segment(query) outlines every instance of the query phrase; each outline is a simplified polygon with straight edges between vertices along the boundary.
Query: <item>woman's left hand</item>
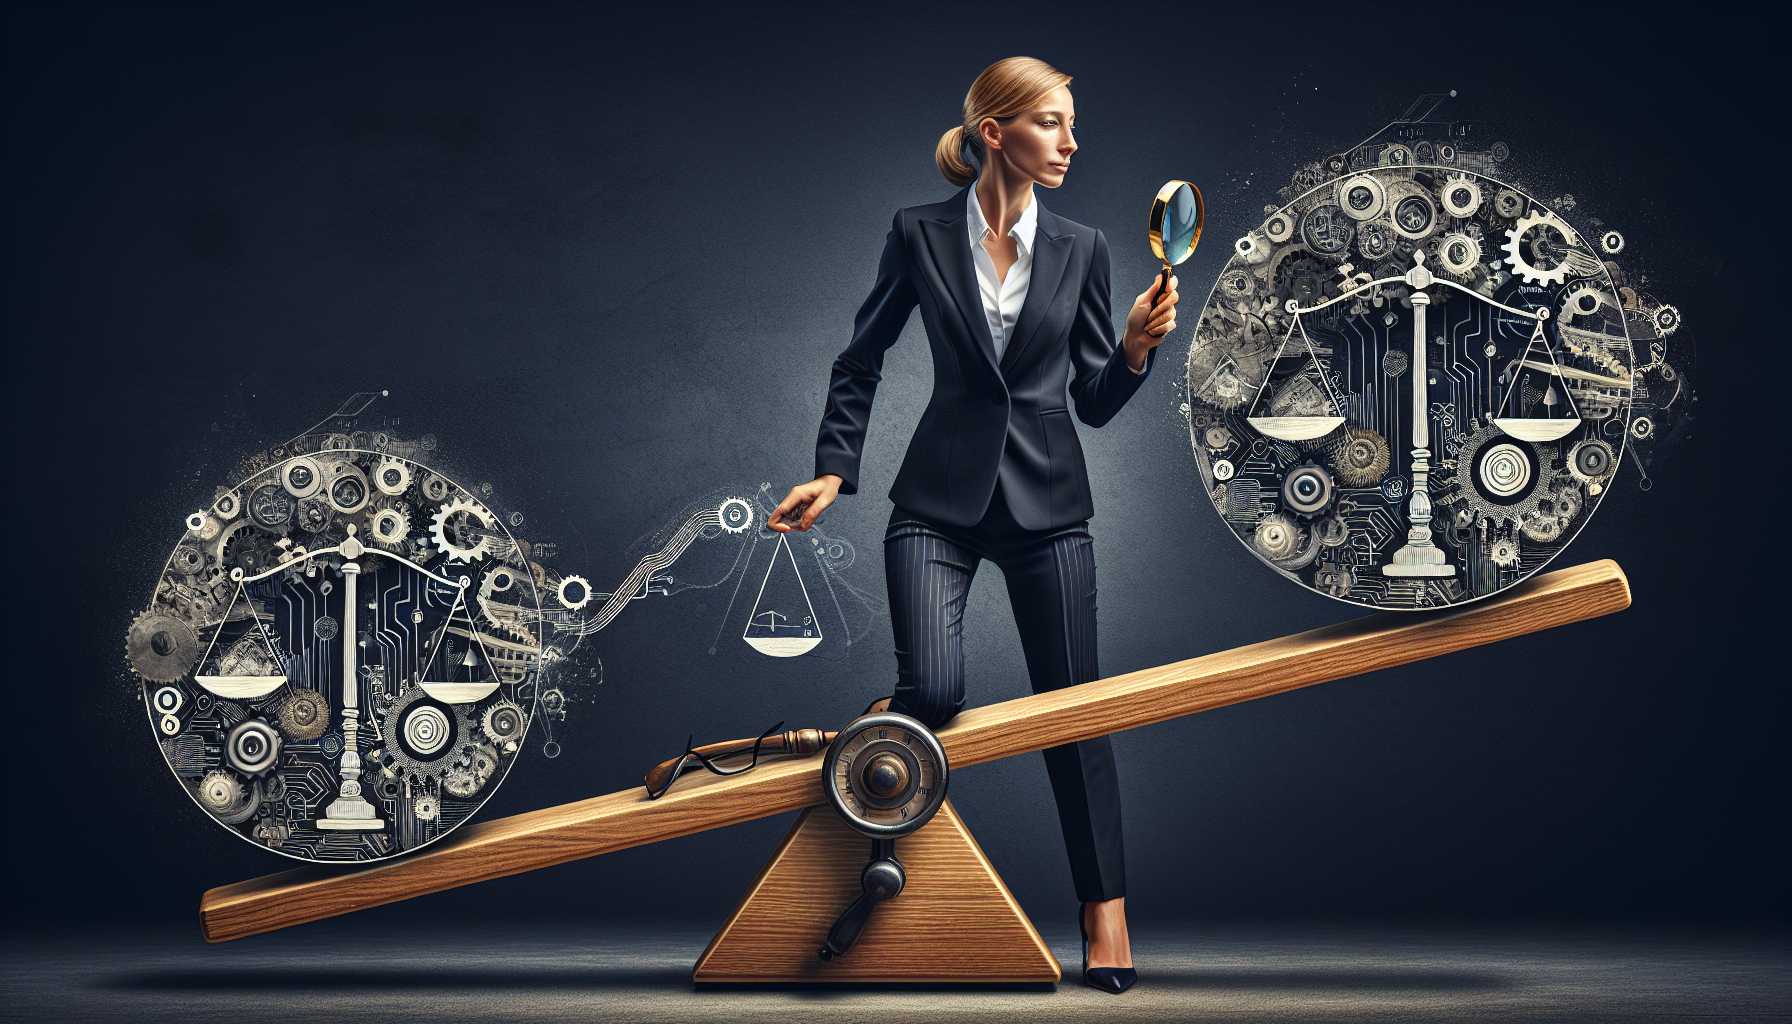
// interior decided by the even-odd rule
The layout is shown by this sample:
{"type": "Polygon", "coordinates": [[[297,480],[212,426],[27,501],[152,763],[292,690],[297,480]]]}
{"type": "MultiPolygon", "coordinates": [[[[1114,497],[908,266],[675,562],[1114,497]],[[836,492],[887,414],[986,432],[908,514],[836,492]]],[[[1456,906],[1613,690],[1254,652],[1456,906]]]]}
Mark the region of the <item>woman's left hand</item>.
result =
{"type": "Polygon", "coordinates": [[[1153,284],[1136,298],[1127,316],[1125,334],[1122,342],[1130,366],[1135,370],[1143,370],[1150,351],[1160,345],[1175,327],[1176,306],[1179,299],[1178,278],[1172,274],[1167,292],[1158,294],[1163,277],[1154,278],[1153,284]]]}

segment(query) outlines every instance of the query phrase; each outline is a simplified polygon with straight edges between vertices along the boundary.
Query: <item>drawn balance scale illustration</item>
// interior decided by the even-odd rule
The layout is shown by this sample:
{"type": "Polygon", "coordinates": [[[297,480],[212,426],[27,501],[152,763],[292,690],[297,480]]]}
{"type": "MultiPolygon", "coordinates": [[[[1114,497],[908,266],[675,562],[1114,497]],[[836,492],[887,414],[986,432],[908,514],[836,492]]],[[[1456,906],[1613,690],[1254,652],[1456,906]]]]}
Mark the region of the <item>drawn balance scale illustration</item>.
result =
{"type": "MultiPolygon", "coordinates": [[[[353,524],[346,526],[347,537],[337,545],[308,550],[253,576],[239,568],[232,571],[239,601],[245,599],[247,586],[273,577],[325,555],[338,555],[344,560],[339,569],[343,579],[341,724],[343,749],[338,763],[340,779],[337,798],[324,808],[314,827],[324,831],[384,831],[388,825],[362,793],[361,773],[364,766],[358,741],[360,723],[360,646],[357,639],[358,581],[363,569],[362,560],[370,556],[389,559],[455,591],[455,602],[418,684],[427,695],[446,704],[471,704],[491,695],[501,683],[491,671],[489,654],[483,661],[491,678],[475,679],[480,661],[473,653],[480,643],[475,630],[460,664],[468,678],[462,681],[432,681],[427,677],[437,661],[457,615],[466,618],[465,596],[470,580],[466,577],[450,578],[434,572],[398,554],[363,545],[353,524]]],[[[209,692],[229,700],[265,697],[289,681],[283,670],[265,674],[195,674],[195,681],[209,692]]],[[[249,613],[271,658],[279,665],[278,651],[253,608],[249,613]]],[[[443,717],[440,727],[445,740],[450,723],[443,717]]],[[[415,728],[428,730],[426,719],[415,728]]],[[[216,647],[222,626],[210,645],[216,647]]]]}
{"type": "MultiPolygon", "coordinates": [[[[786,535],[780,535],[754,603],[753,610],[742,636],[743,640],[757,651],[771,657],[796,657],[813,650],[824,638],[803,578],[797,567],[786,535]],[[767,589],[782,566],[787,566],[789,575],[794,577],[801,596],[802,610],[800,616],[793,605],[788,611],[780,611],[776,605],[767,606],[767,589]]],[[[773,600],[789,602],[788,584],[780,580],[783,593],[773,592],[773,600]]]]}
{"type": "Polygon", "coordinates": [[[1576,430],[1582,422],[1571,395],[1563,388],[1567,416],[1548,415],[1563,403],[1554,384],[1564,376],[1542,328],[1549,315],[1547,307],[1528,311],[1499,302],[1451,280],[1433,275],[1425,266],[1426,254],[1423,249],[1413,252],[1413,266],[1401,276],[1364,280],[1331,299],[1305,306],[1290,298],[1283,306],[1293,319],[1269,365],[1273,367],[1295,332],[1299,332],[1331,410],[1329,414],[1256,416],[1271,375],[1266,371],[1246,414],[1246,422],[1266,437],[1299,443],[1324,437],[1344,424],[1343,409],[1301,319],[1389,284],[1411,287],[1411,478],[1408,502],[1408,539],[1380,569],[1385,576],[1399,578],[1448,578],[1458,572],[1433,539],[1429,480],[1432,456],[1429,428],[1430,408],[1427,373],[1427,311],[1433,297],[1425,290],[1440,284],[1502,311],[1535,322],[1528,345],[1511,370],[1504,396],[1490,422],[1508,436],[1528,442],[1555,441],[1576,430]],[[1542,373],[1548,377],[1541,400],[1544,415],[1519,415],[1512,405],[1522,370],[1542,373]]]}

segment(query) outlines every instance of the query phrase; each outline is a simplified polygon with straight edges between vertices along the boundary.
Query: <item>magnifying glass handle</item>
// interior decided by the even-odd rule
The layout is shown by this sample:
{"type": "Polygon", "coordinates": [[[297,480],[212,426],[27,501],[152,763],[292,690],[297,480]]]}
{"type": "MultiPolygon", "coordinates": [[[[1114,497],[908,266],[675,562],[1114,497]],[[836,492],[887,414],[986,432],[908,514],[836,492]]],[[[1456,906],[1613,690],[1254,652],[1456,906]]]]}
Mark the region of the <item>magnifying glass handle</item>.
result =
{"type": "Polygon", "coordinates": [[[1172,269],[1167,263],[1163,267],[1160,275],[1158,287],[1152,297],[1152,304],[1155,305],[1158,300],[1166,293],[1169,287],[1172,269]]]}

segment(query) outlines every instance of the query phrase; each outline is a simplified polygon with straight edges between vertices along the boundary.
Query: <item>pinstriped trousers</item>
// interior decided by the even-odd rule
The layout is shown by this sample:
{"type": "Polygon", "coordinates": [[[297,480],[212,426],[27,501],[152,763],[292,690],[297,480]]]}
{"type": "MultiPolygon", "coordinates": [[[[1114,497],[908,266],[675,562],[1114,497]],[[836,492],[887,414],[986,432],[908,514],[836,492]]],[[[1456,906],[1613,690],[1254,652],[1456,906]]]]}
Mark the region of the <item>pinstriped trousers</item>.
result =
{"type": "MultiPolygon", "coordinates": [[[[979,564],[985,559],[997,563],[1004,575],[1034,691],[1042,692],[1098,678],[1096,639],[1096,588],[1092,540],[1086,521],[1054,530],[1028,531],[1013,520],[998,484],[985,518],[968,530],[932,523],[897,507],[890,518],[885,537],[886,573],[898,671],[891,709],[916,718],[938,729],[965,706],[966,694],[962,637],[966,599],[979,564]]],[[[1120,796],[1111,742],[1104,737],[1044,750],[1078,899],[1087,903],[1125,895],[1120,796]]]]}

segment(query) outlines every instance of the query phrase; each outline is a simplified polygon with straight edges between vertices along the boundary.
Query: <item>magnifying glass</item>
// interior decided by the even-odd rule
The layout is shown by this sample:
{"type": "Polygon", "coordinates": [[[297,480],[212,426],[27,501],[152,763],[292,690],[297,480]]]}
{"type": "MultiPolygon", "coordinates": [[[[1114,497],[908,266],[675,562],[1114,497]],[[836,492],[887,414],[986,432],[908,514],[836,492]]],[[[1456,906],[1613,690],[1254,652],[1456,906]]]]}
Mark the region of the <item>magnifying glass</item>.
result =
{"type": "Polygon", "coordinates": [[[1163,264],[1158,296],[1168,288],[1173,267],[1185,261],[1194,251],[1200,238],[1204,222],[1204,202],[1200,190],[1188,181],[1174,179],[1165,183],[1157,192],[1150,213],[1148,239],[1153,253],[1163,264]]]}

